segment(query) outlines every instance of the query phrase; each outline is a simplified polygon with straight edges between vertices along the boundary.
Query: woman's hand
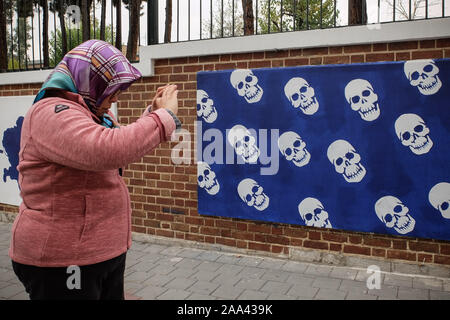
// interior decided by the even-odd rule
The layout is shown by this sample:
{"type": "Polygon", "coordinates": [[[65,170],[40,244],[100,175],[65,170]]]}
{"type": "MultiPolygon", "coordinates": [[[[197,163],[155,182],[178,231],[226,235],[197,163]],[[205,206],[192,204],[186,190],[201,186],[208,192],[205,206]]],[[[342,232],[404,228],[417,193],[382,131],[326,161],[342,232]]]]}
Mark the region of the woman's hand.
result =
{"type": "Polygon", "coordinates": [[[155,96],[152,101],[152,109],[155,110],[162,108],[168,109],[176,115],[178,111],[178,101],[177,97],[178,91],[176,85],[167,85],[158,88],[155,96]]]}

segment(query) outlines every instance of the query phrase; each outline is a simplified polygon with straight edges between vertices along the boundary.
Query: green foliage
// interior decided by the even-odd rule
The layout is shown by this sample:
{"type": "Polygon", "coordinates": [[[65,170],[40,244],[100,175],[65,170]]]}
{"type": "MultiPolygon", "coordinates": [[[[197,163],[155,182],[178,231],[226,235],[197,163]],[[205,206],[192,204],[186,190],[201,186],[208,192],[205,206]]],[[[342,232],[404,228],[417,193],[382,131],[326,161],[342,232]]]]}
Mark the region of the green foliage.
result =
{"type": "MultiPolygon", "coordinates": [[[[49,43],[50,65],[55,66],[60,62],[63,57],[62,50],[62,37],[60,29],[57,29],[55,37],[55,32],[51,32],[49,43]]],[[[69,51],[78,45],[82,43],[82,27],[80,24],[80,28],[72,28],[66,30],[67,36],[67,47],[69,51]]],[[[112,31],[111,25],[105,26],[105,41],[113,44],[113,40],[115,37],[115,31],[112,31]]],[[[91,39],[100,39],[100,32],[99,21],[97,18],[95,21],[95,35],[94,34],[94,26],[91,24],[91,39]]]]}

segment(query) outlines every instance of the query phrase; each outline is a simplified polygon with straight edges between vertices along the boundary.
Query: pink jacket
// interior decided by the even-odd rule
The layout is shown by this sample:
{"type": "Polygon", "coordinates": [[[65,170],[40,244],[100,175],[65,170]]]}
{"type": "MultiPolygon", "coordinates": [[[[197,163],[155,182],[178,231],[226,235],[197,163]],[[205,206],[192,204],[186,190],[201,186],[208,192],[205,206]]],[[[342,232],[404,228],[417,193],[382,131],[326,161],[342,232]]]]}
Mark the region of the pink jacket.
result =
{"type": "Polygon", "coordinates": [[[138,160],[168,138],[176,128],[172,117],[164,108],[150,113],[146,111],[135,123],[115,129],[108,129],[94,122],[91,113],[80,96],[72,93],[67,93],[68,99],[56,97],[46,98],[33,105],[24,119],[21,136],[21,147],[19,155],[19,182],[23,201],[13,225],[9,255],[14,261],[29,265],[50,267],[93,264],[113,258],[127,251],[131,244],[131,208],[128,190],[117,169],[138,160]]]}

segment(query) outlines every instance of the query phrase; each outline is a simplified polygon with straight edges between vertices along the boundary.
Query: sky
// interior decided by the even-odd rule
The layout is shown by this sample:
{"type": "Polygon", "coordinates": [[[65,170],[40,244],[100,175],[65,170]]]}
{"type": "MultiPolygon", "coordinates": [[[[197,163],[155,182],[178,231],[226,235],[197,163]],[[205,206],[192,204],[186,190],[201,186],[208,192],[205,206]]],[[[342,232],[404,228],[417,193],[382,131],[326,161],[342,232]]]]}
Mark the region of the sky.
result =
{"type": "MultiPolygon", "coordinates": [[[[184,41],[188,40],[188,29],[190,33],[189,40],[195,40],[200,38],[200,4],[202,21],[209,20],[211,4],[212,2],[213,12],[220,12],[222,0],[172,0],[173,4],[172,41],[184,41]],[[188,16],[190,16],[190,28],[188,28],[188,16]],[[177,18],[178,11],[180,18],[177,18]],[[177,24],[177,19],[179,22],[179,27],[177,24]]],[[[393,13],[392,6],[388,6],[388,1],[392,3],[393,0],[367,0],[368,23],[378,23],[378,3],[380,3],[380,9],[379,22],[387,22],[393,20],[393,13]]],[[[158,0],[158,11],[159,43],[162,43],[164,39],[165,7],[166,0],[158,0]]],[[[336,6],[340,13],[336,23],[339,27],[347,24],[348,0],[336,0],[336,6]]],[[[147,3],[143,2],[144,9],[142,11],[143,14],[140,18],[140,45],[147,45],[147,3]]],[[[129,12],[122,3],[122,38],[123,44],[127,43],[128,36],[129,12]]],[[[442,0],[428,0],[429,6],[429,17],[437,17],[442,16],[442,0]]],[[[35,59],[39,60],[38,45],[39,30],[36,26],[38,25],[38,15],[35,14],[33,22],[33,30],[35,42],[35,59]]],[[[56,27],[59,28],[59,18],[52,13],[49,14],[49,35],[54,30],[56,21],[56,27]]],[[[239,12],[242,12],[242,0],[235,0],[235,5],[236,19],[240,19],[239,12]]],[[[107,24],[111,24],[111,0],[107,0],[106,20],[107,24]]],[[[100,19],[101,10],[100,3],[96,1],[95,18],[100,19]]],[[[445,15],[450,17],[450,0],[445,0],[445,15]]],[[[423,6],[417,13],[417,18],[424,18],[425,14],[425,10],[423,6]]],[[[253,0],[254,6],[258,3],[260,7],[266,0],[253,0]]],[[[396,0],[397,5],[403,2],[408,7],[409,0],[396,0]]],[[[232,3],[232,0],[223,0],[224,6],[232,3]]],[[[209,37],[209,31],[203,31],[203,38],[209,37]]],[[[401,16],[397,15],[395,20],[401,20],[401,16]]],[[[33,53],[30,48],[29,53],[30,59],[33,53]]],[[[113,23],[116,24],[114,11],[113,23]]]]}

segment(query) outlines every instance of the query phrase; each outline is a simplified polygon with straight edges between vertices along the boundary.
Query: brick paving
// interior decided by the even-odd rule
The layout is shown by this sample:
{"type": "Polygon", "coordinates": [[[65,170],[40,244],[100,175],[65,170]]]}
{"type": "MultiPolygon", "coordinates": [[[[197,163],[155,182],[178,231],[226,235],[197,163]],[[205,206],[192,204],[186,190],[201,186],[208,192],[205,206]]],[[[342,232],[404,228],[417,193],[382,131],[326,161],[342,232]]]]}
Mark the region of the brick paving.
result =
{"type": "MultiPolygon", "coordinates": [[[[127,255],[125,278],[126,299],[161,300],[326,300],[450,300],[450,267],[447,278],[440,277],[381,272],[380,289],[369,289],[366,283],[370,275],[365,268],[357,268],[325,265],[259,256],[254,256],[211,250],[188,248],[170,244],[165,245],[134,241],[127,255]]],[[[0,300],[25,300],[29,297],[13,272],[8,254],[11,224],[0,223],[0,300]]]]}

